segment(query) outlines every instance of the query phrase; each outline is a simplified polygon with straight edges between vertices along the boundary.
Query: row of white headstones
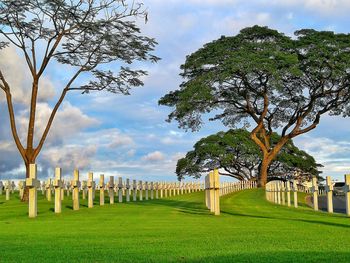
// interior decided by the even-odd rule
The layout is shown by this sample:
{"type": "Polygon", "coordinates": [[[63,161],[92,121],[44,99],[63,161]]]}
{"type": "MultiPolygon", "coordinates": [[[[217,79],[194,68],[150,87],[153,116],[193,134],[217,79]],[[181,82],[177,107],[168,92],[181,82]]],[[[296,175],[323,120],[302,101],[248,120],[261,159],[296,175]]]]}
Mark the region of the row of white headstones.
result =
{"type": "MultiPolygon", "coordinates": [[[[301,189],[298,189],[297,183],[294,179],[293,183],[293,187],[291,190],[291,183],[288,181],[284,182],[275,180],[270,182],[266,185],[266,200],[279,204],[284,205],[286,204],[285,196],[287,193],[287,205],[290,206],[290,191],[292,190],[294,193],[294,207],[298,207],[297,192],[301,189]]],[[[327,176],[326,179],[325,191],[327,199],[327,210],[329,213],[333,213],[333,184],[330,176],[327,176]]],[[[302,189],[305,191],[312,193],[313,203],[313,207],[315,211],[319,211],[318,198],[320,193],[318,185],[317,179],[315,176],[312,180],[312,187],[309,189],[302,189]]],[[[346,214],[350,217],[350,175],[345,175],[345,184],[343,188],[345,194],[346,206],[346,214]]]]}
{"type": "Polygon", "coordinates": [[[214,169],[214,170],[209,172],[209,174],[205,176],[205,199],[207,208],[215,215],[220,215],[220,196],[226,195],[234,192],[248,189],[257,188],[257,184],[256,181],[246,181],[230,182],[226,182],[220,183],[219,177],[219,173],[218,169],[214,169]]]}
{"type": "MultiPolygon", "coordinates": [[[[137,193],[139,193],[139,201],[143,200],[143,194],[145,194],[145,200],[157,198],[169,197],[181,194],[194,192],[203,190],[203,184],[199,182],[183,183],[145,182],[139,181],[139,183],[134,179],[132,186],[128,178],[124,184],[122,177],[119,177],[118,184],[114,184],[114,176],[110,176],[110,180],[106,185],[104,182],[104,175],[100,175],[100,180],[97,186],[94,180],[92,171],[88,175],[88,180],[82,184],[79,179],[79,170],[74,170],[73,180],[70,182],[69,187],[65,189],[61,174],[61,168],[55,168],[55,179],[47,182],[44,187],[48,201],[51,201],[51,190],[54,189],[55,207],[54,209],[55,213],[62,213],[62,201],[64,198],[64,190],[67,190],[67,196],[69,196],[69,192],[72,191],[73,210],[79,210],[79,203],[80,205],[79,194],[81,189],[84,200],[87,194],[88,200],[88,207],[92,209],[95,196],[95,191],[97,187],[100,191],[100,206],[104,205],[105,199],[105,190],[108,190],[110,204],[114,204],[115,192],[118,192],[118,201],[123,203],[123,194],[126,198],[126,202],[130,202],[131,191],[132,191],[133,201],[137,201],[137,193]]],[[[23,195],[23,190],[26,186],[29,188],[28,215],[32,218],[37,216],[37,190],[41,188],[44,195],[45,193],[42,186],[37,178],[37,164],[30,164],[29,176],[20,189],[20,196],[23,195]]],[[[6,198],[9,201],[10,191],[13,192],[13,184],[9,181],[5,182],[6,198]]]]}

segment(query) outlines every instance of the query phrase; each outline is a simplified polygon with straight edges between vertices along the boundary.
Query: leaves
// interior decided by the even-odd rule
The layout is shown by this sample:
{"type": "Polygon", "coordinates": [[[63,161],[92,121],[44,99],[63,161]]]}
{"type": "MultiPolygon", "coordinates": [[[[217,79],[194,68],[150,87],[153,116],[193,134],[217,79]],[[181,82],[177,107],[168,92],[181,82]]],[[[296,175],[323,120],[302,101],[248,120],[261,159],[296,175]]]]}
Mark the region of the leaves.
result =
{"type": "MultiPolygon", "coordinates": [[[[215,168],[220,168],[221,174],[230,176],[240,180],[250,180],[256,178],[262,159],[262,155],[258,147],[250,138],[250,133],[246,130],[238,129],[219,133],[200,139],[194,146],[194,150],[188,152],[185,158],[178,159],[176,170],[176,174],[180,180],[187,176],[191,176],[197,178],[201,177],[202,173],[206,173],[215,168]]],[[[303,179],[309,179],[314,175],[319,176],[318,166],[314,158],[294,145],[290,139],[277,156],[275,161],[270,165],[269,172],[269,177],[274,178],[293,178],[297,170],[300,173],[303,179]]],[[[274,145],[280,140],[280,136],[274,132],[270,143],[274,145]]]]}

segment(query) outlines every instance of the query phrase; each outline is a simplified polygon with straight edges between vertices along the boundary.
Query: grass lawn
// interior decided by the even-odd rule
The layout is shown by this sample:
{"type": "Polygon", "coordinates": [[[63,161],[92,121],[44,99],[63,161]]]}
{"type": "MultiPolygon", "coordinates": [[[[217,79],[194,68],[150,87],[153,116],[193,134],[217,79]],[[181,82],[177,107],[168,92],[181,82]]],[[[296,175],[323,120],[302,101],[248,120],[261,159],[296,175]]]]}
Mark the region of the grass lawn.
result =
{"type": "MultiPolygon", "coordinates": [[[[0,196],[0,262],[350,262],[350,218],[340,214],[330,215],[323,212],[316,212],[304,205],[297,209],[278,206],[265,201],[263,189],[254,189],[234,193],[221,199],[221,215],[216,217],[210,214],[205,207],[203,192],[157,200],[109,205],[87,209],[87,200],[81,200],[81,211],[71,211],[72,202],[65,197],[62,214],[56,216],[53,212],[53,202],[47,202],[39,192],[39,201],[38,208],[39,214],[36,219],[27,219],[27,205],[19,202],[16,194],[11,201],[5,201],[5,195],[0,196]]],[[[99,196],[97,191],[96,196],[96,205],[99,196]]]]}

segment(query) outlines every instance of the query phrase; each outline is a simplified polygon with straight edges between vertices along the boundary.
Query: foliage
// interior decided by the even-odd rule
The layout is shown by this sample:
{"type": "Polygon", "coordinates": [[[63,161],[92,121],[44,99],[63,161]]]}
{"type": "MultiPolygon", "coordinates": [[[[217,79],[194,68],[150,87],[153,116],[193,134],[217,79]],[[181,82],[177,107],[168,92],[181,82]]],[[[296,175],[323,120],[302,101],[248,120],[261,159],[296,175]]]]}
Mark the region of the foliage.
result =
{"type": "Polygon", "coordinates": [[[131,88],[143,85],[142,78],[148,72],[138,69],[133,69],[129,66],[135,61],[145,61],[156,62],[159,58],[152,54],[157,43],[154,39],[142,35],[136,23],[136,18],[143,18],[147,21],[147,13],[142,4],[133,1],[113,0],[85,0],[77,1],[55,0],[2,0],[0,4],[0,35],[3,40],[0,44],[0,50],[9,46],[15,47],[22,56],[27,65],[32,78],[32,83],[28,87],[28,96],[31,96],[29,122],[25,146],[18,136],[12,99],[12,88],[0,68],[0,87],[5,93],[11,124],[11,130],[17,147],[27,167],[27,177],[29,164],[34,163],[43,146],[56,114],[66,95],[70,91],[79,91],[83,93],[88,93],[94,91],[106,91],[118,94],[129,95],[131,88]],[[68,80],[60,87],[61,93],[52,111],[48,121],[37,145],[34,145],[36,110],[38,94],[42,88],[39,81],[52,63],[56,68],[60,66],[66,70],[68,80]]]}
{"type": "MultiPolygon", "coordinates": [[[[262,154],[257,145],[251,140],[249,132],[243,129],[238,129],[219,133],[200,139],[194,146],[194,150],[188,152],[185,158],[178,159],[176,170],[179,181],[186,176],[191,176],[198,178],[209,171],[215,168],[220,168],[220,174],[230,176],[240,180],[249,180],[256,179],[257,174],[262,161],[262,154]]],[[[312,156],[301,150],[295,146],[292,140],[289,140],[284,146],[270,166],[269,169],[269,177],[274,178],[293,178],[298,171],[304,181],[313,176],[317,176],[321,173],[318,169],[319,165],[312,156]]],[[[272,145],[277,142],[280,138],[279,134],[273,133],[271,137],[272,145]]]]}
{"type": "Polygon", "coordinates": [[[295,39],[267,27],[254,26],[242,29],[236,36],[228,37],[224,36],[212,42],[208,43],[192,54],[186,57],[185,63],[181,66],[183,81],[178,90],[172,91],[159,100],[159,104],[172,107],[173,111],[169,115],[168,121],[176,120],[181,128],[196,130],[200,128],[203,122],[202,116],[208,113],[217,113],[209,120],[219,120],[228,127],[242,126],[247,127],[253,123],[251,137],[259,147],[263,155],[263,162],[261,166],[260,177],[262,187],[266,183],[268,167],[288,140],[312,130],[319,124],[321,116],[327,113],[340,114],[348,104],[350,96],[350,34],[337,34],[333,32],[304,29],[295,32],[295,39]],[[275,131],[281,131],[280,140],[272,147],[270,138],[275,131]]]}

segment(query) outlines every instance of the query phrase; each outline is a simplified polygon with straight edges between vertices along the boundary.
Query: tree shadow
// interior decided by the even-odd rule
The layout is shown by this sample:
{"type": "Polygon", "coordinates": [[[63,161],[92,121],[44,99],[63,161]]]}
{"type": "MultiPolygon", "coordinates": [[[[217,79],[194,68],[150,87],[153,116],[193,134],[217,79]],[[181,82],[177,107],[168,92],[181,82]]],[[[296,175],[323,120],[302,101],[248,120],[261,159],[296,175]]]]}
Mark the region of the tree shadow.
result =
{"type": "Polygon", "coordinates": [[[278,262],[328,262],[350,262],[350,252],[328,251],[294,251],[271,251],[261,252],[263,251],[249,253],[236,251],[236,253],[231,253],[231,254],[203,257],[196,259],[189,259],[185,256],[178,258],[177,262],[188,262],[192,263],[209,262],[229,262],[227,263],[236,262],[267,262],[271,263],[278,262]]]}
{"type": "Polygon", "coordinates": [[[291,221],[308,223],[313,224],[319,224],[323,225],[339,227],[344,228],[350,228],[350,225],[338,223],[329,222],[316,220],[299,219],[295,218],[274,217],[267,216],[253,215],[238,213],[231,212],[225,211],[221,211],[222,214],[226,214],[234,216],[239,216],[255,218],[268,219],[274,220],[278,220],[291,221]]]}

